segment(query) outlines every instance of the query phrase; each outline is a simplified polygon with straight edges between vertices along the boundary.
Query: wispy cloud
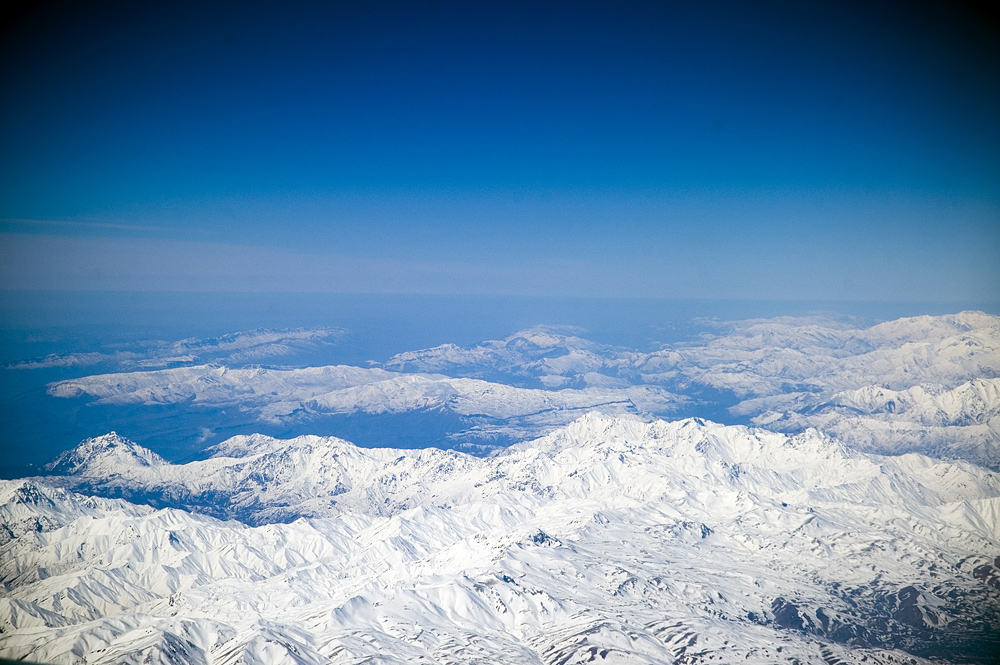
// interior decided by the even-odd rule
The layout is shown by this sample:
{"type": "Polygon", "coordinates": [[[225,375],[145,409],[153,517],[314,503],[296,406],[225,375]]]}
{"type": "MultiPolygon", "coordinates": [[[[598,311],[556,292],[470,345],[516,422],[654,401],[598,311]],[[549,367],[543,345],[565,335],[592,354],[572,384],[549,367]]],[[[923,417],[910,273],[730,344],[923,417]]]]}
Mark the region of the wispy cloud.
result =
{"type": "MultiPolygon", "coordinates": [[[[40,359],[22,361],[9,366],[10,369],[47,369],[59,367],[89,366],[121,359],[122,354],[114,355],[97,352],[90,353],[58,354],[52,354],[40,359]]],[[[131,357],[135,354],[126,354],[131,357]]]]}
{"type": "Polygon", "coordinates": [[[119,351],[112,354],[97,352],[62,354],[52,354],[43,358],[22,361],[7,367],[11,369],[47,369],[61,367],[89,366],[105,364],[119,370],[138,369],[153,369],[210,362],[221,362],[229,364],[240,364],[291,355],[335,340],[345,333],[343,329],[329,328],[275,331],[259,330],[235,333],[216,338],[206,339],[191,338],[173,342],[150,342],[133,351],[119,351]]]}
{"type": "Polygon", "coordinates": [[[81,230],[92,229],[103,229],[119,231],[154,232],[167,232],[173,230],[168,227],[144,224],[133,224],[118,222],[91,220],[82,221],[78,220],[64,220],[17,218],[0,218],[0,224],[10,227],[25,227],[58,228],[81,230]]]}

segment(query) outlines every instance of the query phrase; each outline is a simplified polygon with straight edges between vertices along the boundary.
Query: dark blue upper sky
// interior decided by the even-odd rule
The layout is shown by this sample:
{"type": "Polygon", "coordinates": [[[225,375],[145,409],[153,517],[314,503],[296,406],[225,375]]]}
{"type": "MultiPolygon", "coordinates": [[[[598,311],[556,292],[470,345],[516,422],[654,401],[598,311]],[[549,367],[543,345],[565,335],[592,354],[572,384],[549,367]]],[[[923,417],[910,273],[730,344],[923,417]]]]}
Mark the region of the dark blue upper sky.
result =
{"type": "Polygon", "coordinates": [[[996,300],[1000,271],[1000,21],[986,7],[972,4],[737,3],[50,3],[38,2],[8,14],[3,28],[0,116],[0,207],[4,288],[342,291],[767,298],[996,300]]]}

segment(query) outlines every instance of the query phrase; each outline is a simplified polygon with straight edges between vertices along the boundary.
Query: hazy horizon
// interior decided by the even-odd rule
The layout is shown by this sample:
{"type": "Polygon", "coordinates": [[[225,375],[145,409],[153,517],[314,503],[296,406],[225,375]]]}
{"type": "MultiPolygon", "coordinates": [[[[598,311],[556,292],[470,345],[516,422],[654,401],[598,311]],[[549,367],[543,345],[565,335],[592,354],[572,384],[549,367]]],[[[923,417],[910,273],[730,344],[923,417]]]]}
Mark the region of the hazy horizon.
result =
{"type": "MultiPolygon", "coordinates": [[[[273,427],[260,422],[232,423],[232,417],[206,410],[107,407],[53,397],[46,391],[51,382],[121,370],[113,357],[122,353],[143,359],[153,347],[185,340],[204,340],[253,330],[328,329],[336,332],[328,344],[287,355],[239,361],[234,366],[295,367],[342,364],[363,367],[387,361],[392,355],[447,344],[468,347],[539,325],[572,327],[563,330],[595,342],[650,352],[671,345],[695,342],[704,333],[721,334],[716,323],[756,318],[815,317],[817,321],[844,321],[861,328],[905,316],[953,314],[970,308],[1000,315],[1000,303],[942,303],[586,298],[353,294],[0,291],[0,391],[6,407],[0,420],[0,437],[20,444],[7,450],[0,477],[14,477],[30,473],[84,438],[115,430],[172,459],[183,458],[200,449],[199,431],[204,428],[232,434],[261,431],[284,436],[314,431],[309,421],[298,427],[273,427]],[[82,358],[82,362],[46,362],[50,358],[82,358]]],[[[419,444],[435,444],[441,425],[419,421],[426,416],[354,416],[320,426],[319,432],[334,432],[363,445],[408,446],[411,432],[419,444]]],[[[703,410],[698,413],[726,422],[731,419],[724,410],[703,410]]]]}
{"type": "Polygon", "coordinates": [[[0,288],[150,291],[233,291],[833,300],[975,301],[996,299],[1000,277],[1000,50],[993,31],[1000,18],[975,3],[643,4],[296,3],[279,9],[261,4],[110,3],[92,6],[44,2],[16,5],[6,15],[0,52],[0,288]]]}

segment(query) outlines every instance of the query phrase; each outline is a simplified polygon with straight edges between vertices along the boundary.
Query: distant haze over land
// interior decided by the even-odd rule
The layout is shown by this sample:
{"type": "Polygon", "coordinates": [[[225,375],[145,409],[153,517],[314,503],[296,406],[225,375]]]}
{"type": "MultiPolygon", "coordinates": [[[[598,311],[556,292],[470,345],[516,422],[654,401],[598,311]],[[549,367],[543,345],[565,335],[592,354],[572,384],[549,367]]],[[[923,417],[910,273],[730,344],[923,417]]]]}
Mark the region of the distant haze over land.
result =
{"type": "MultiPolygon", "coordinates": [[[[588,410],[666,417],[700,416],[727,423],[767,422],[790,431],[817,424],[843,428],[831,410],[802,420],[804,409],[818,408],[840,392],[874,385],[903,392],[920,384],[932,393],[959,388],[966,380],[991,377],[971,369],[883,385],[885,376],[857,377],[823,388],[821,378],[837,367],[840,341],[831,336],[821,360],[819,346],[806,352],[814,355],[785,379],[748,378],[765,368],[749,370],[742,387],[711,376],[711,363],[738,362],[753,341],[738,332],[752,319],[793,315],[786,323],[774,319],[780,334],[761,343],[779,358],[794,351],[812,325],[834,336],[899,316],[931,311],[948,312],[947,306],[910,303],[850,303],[325,295],[307,294],[7,293],[2,384],[9,405],[2,422],[6,439],[26,442],[6,455],[5,475],[21,475],[29,464],[40,465],[80,439],[115,429],[173,460],[184,459],[233,434],[263,432],[280,437],[322,432],[372,446],[457,446],[475,453],[542,434],[588,410]],[[718,356],[727,336],[735,334],[732,348],[718,356]]],[[[872,350],[867,340],[849,353],[872,350]]],[[[875,341],[894,350],[899,341],[875,341]]],[[[894,400],[914,399],[908,392],[894,400]]]]}

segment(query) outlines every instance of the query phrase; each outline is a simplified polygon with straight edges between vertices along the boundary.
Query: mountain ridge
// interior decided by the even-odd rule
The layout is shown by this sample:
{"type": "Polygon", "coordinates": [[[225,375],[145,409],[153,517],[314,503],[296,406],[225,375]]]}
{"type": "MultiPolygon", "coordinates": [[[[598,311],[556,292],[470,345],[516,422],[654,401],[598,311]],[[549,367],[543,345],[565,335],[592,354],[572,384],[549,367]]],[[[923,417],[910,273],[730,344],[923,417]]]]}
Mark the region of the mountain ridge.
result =
{"type": "Polygon", "coordinates": [[[651,422],[592,413],[544,437],[482,458],[441,450],[370,450],[336,439],[312,436],[283,441],[261,436],[235,437],[213,448],[213,458],[184,465],[132,466],[136,474],[166,478],[185,469],[186,481],[218,492],[228,477],[238,504],[256,486],[258,527],[169,508],[154,509],[113,499],[91,499],[66,491],[72,475],[0,483],[1,510],[16,511],[27,525],[33,515],[57,514],[60,520],[22,531],[0,548],[0,657],[99,664],[151,660],[164,663],[335,662],[447,662],[544,663],[625,662],[871,663],[990,662],[986,654],[1000,647],[1000,591],[991,586],[993,560],[1000,552],[1000,475],[967,463],[936,460],[914,454],[888,458],[863,453],[812,430],[795,436],[693,419],[651,422]],[[340,501],[337,511],[307,515],[319,495],[340,501]],[[273,520],[284,506],[298,513],[294,521],[273,520]]]}
{"type": "MultiPolygon", "coordinates": [[[[50,481],[108,496],[152,497],[156,505],[198,510],[199,495],[222,517],[237,517],[255,522],[279,515],[291,517],[304,509],[295,499],[313,508],[300,513],[317,517],[338,515],[344,507],[383,514],[420,504],[420,497],[435,496],[447,501],[448,492],[434,484],[451,487],[477,487],[476,496],[499,495],[514,487],[544,493],[546,487],[562,486],[567,498],[583,498],[589,491],[610,485],[629,496],[656,491],[639,480],[647,473],[660,478],[665,469],[681,465],[687,475],[676,478],[681,485],[696,478],[715,486],[775,494],[791,490],[808,478],[815,492],[825,492],[845,469],[866,469],[865,480],[896,474],[924,474],[923,469],[948,468],[963,478],[948,485],[928,474],[924,489],[911,488],[906,500],[915,500],[927,492],[948,495],[965,485],[1000,496],[1000,475],[964,463],[947,463],[913,454],[899,457],[880,457],[857,451],[813,429],[794,436],[740,426],[726,426],[699,419],[648,422],[637,418],[609,417],[594,411],[547,436],[501,450],[484,459],[454,451],[434,449],[409,450],[360,448],[337,437],[303,436],[285,441],[262,435],[239,435],[210,448],[208,458],[183,464],[147,464],[148,451],[131,443],[132,458],[95,458],[50,481]],[[380,491],[354,495],[354,487],[382,487],[404,497],[399,505],[385,507],[380,491]],[[771,488],[768,473],[785,473],[791,478],[771,488]],[[618,474],[628,467],[631,481],[618,474]],[[236,512],[224,512],[228,501],[236,512]]],[[[94,446],[90,438],[78,446],[85,452],[94,446]]],[[[76,449],[62,456],[78,457],[76,449]]]]}

